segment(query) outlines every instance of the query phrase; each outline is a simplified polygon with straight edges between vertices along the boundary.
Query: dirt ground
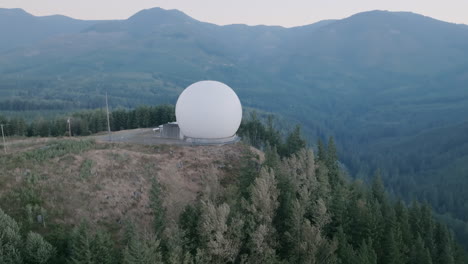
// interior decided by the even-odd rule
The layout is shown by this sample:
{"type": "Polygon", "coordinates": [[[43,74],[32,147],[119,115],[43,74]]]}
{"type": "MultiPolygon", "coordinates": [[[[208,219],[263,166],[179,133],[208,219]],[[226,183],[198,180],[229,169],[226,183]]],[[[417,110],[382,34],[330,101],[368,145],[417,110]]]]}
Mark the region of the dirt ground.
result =
{"type": "MultiPolygon", "coordinates": [[[[24,183],[29,174],[40,174],[40,180],[36,184],[46,208],[58,223],[76,224],[84,220],[107,226],[118,228],[127,220],[132,220],[140,226],[149,228],[152,220],[149,198],[152,178],[157,178],[163,189],[164,204],[167,209],[167,216],[170,221],[176,221],[184,207],[196,199],[206,180],[215,177],[221,179],[236,176],[232,174],[240,165],[242,155],[252,149],[240,143],[221,146],[190,146],[174,144],[165,144],[148,136],[148,130],[139,129],[114,133],[112,143],[104,143],[106,135],[94,137],[97,141],[94,147],[79,154],[67,154],[42,163],[30,162],[21,163],[17,167],[5,172],[2,176],[15,180],[9,183],[8,190],[12,190],[24,183]],[[133,143],[128,143],[130,138],[133,143]]],[[[11,144],[11,156],[42,148],[51,140],[47,139],[24,139],[11,144]]],[[[0,200],[8,194],[1,192],[0,200]]],[[[263,159],[261,152],[257,151],[261,159],[263,159]]],[[[81,140],[76,138],[67,140],[81,140]]]]}
{"type": "Polygon", "coordinates": [[[166,144],[173,145],[191,145],[183,141],[171,139],[166,139],[158,137],[153,131],[152,129],[148,128],[142,128],[138,129],[127,130],[112,132],[110,137],[106,134],[95,136],[96,140],[100,142],[108,142],[131,143],[150,145],[166,144]]]}

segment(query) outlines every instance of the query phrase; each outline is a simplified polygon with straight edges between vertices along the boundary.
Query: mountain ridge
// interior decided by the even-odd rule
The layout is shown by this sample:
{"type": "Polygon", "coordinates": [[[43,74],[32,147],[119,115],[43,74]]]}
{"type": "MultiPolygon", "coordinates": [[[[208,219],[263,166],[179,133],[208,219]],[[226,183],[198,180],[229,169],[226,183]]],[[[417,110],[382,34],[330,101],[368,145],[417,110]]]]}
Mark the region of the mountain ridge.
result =
{"type": "MultiPolygon", "coordinates": [[[[455,125],[467,121],[468,105],[466,82],[468,75],[468,27],[441,21],[415,14],[378,11],[362,13],[344,19],[320,22],[308,26],[293,28],[237,25],[219,26],[190,19],[181,13],[156,9],[142,12],[131,20],[102,21],[89,25],[78,24],[81,29],[69,34],[51,36],[45,41],[3,52],[0,61],[0,109],[31,109],[23,105],[40,105],[42,109],[60,109],[60,105],[72,105],[77,108],[101,108],[106,90],[109,94],[111,107],[131,108],[143,104],[175,103],[179,93],[191,83],[205,79],[212,79],[227,83],[237,92],[244,106],[278,114],[292,123],[301,123],[310,140],[335,136],[341,158],[353,176],[370,175],[377,169],[382,169],[384,179],[397,192],[406,193],[410,189],[404,179],[413,178],[423,182],[425,174],[423,163],[431,160],[424,157],[440,155],[439,150],[444,150],[446,157],[468,158],[468,152],[453,149],[426,149],[423,142],[439,136],[424,136],[426,131],[436,130],[442,138],[445,130],[436,128],[451,127],[460,134],[464,127],[455,125]],[[417,144],[428,153],[422,154],[404,149],[399,143],[406,138],[412,139],[414,135],[422,135],[417,144]],[[402,161],[395,153],[410,152],[412,157],[402,161]],[[397,167],[405,168],[404,173],[398,173],[397,167]],[[156,19],[153,13],[164,14],[156,19]]],[[[438,185],[430,190],[420,188],[412,193],[422,200],[447,200],[464,195],[460,190],[468,186],[467,182],[461,182],[454,193],[448,193],[438,185]]],[[[453,218],[462,219],[468,214],[468,208],[458,210],[444,204],[437,208],[441,212],[457,213],[453,218]]],[[[431,179],[436,183],[455,176],[445,175],[444,166],[439,166],[431,179]]],[[[424,186],[419,181],[411,187],[424,186]]]]}

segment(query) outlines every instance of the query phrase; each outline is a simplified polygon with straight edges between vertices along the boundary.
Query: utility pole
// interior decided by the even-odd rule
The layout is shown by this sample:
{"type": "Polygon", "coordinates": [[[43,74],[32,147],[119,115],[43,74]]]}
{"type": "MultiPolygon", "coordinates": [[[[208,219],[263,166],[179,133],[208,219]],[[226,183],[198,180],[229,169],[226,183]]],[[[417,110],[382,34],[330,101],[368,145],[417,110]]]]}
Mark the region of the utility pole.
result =
{"type": "Polygon", "coordinates": [[[109,138],[110,143],[112,140],[111,134],[110,123],[109,110],[108,101],[107,90],[106,93],[106,103],[107,119],[108,130],[109,138]]]}
{"type": "Polygon", "coordinates": [[[0,127],[1,125],[1,129],[3,141],[3,146],[5,154],[7,154],[7,149],[5,141],[3,126],[5,125],[1,124],[0,127]]]}
{"type": "Polygon", "coordinates": [[[71,131],[71,120],[70,116],[67,120],[69,131],[69,137],[71,137],[72,136],[71,131]]]}

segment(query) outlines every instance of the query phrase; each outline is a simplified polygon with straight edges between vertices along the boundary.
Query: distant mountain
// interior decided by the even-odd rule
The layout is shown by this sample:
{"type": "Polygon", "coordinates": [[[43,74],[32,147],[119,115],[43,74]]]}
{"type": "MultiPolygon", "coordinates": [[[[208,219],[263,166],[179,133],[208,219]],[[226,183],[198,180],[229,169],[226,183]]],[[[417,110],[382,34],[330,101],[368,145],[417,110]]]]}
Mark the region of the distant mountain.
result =
{"type": "Polygon", "coordinates": [[[0,31],[3,41],[0,42],[0,52],[19,47],[33,45],[42,40],[59,35],[77,33],[96,22],[93,21],[88,21],[78,20],[59,15],[39,17],[34,16],[21,9],[8,9],[0,8],[0,31]]]}
{"type": "Polygon", "coordinates": [[[101,108],[105,91],[109,93],[112,107],[133,107],[140,104],[175,103],[178,94],[188,85],[198,80],[213,79],[225,82],[234,88],[245,106],[281,114],[292,122],[300,122],[309,138],[314,139],[335,136],[343,162],[353,176],[365,178],[380,168],[386,182],[395,194],[402,194],[409,199],[414,198],[431,201],[439,212],[450,214],[457,221],[466,221],[468,214],[468,208],[457,199],[468,186],[464,161],[468,155],[467,148],[431,146],[432,142],[451,130],[463,142],[468,112],[468,26],[449,23],[407,12],[369,11],[339,20],[328,20],[305,26],[292,28],[238,25],[220,26],[195,20],[179,11],[156,8],[142,11],[126,20],[110,21],[81,21],[63,17],[34,17],[20,10],[0,10],[0,36],[7,36],[8,42],[1,42],[0,53],[0,109],[10,110],[27,109],[24,105],[45,105],[55,110],[65,105],[75,108],[101,108]],[[439,183],[444,177],[448,177],[445,182],[452,183],[457,180],[458,185],[449,192],[444,191],[439,183]],[[429,173],[432,182],[421,184],[429,173]],[[442,203],[443,199],[454,199],[449,205],[442,203]],[[456,157],[461,162],[452,162],[450,157],[456,157]],[[429,167],[428,163],[438,164],[429,167]]]}

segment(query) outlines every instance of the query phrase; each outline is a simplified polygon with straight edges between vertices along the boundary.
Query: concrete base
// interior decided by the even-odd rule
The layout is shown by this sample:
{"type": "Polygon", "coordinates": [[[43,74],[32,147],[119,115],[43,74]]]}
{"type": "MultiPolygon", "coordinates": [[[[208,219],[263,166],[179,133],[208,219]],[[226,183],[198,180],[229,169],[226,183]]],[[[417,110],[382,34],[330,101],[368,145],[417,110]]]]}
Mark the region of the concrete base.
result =
{"type": "Polygon", "coordinates": [[[212,139],[194,138],[186,137],[185,136],[184,141],[191,144],[192,145],[219,145],[232,144],[240,141],[240,137],[239,137],[236,135],[234,135],[234,136],[226,138],[212,139]]]}

